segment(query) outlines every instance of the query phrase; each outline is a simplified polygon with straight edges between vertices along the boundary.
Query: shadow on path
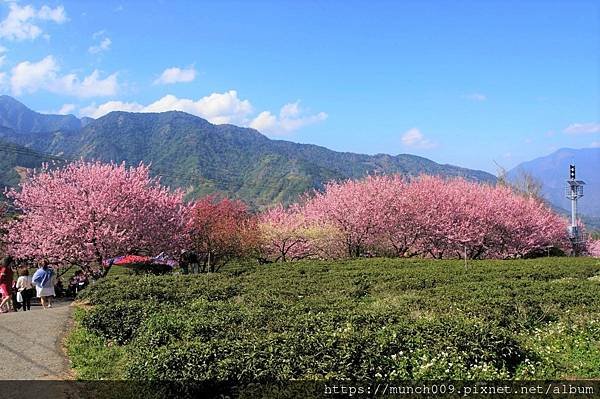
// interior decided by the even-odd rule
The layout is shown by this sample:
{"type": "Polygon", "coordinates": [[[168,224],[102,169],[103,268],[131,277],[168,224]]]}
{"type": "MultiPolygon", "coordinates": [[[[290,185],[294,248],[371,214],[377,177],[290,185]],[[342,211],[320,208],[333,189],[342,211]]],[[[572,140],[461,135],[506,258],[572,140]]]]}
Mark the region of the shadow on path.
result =
{"type": "Polygon", "coordinates": [[[29,311],[12,312],[0,315],[0,358],[4,360],[0,364],[0,379],[5,380],[64,379],[70,369],[68,360],[66,359],[62,349],[62,339],[71,318],[73,310],[70,301],[57,301],[52,309],[33,308],[29,311]]]}

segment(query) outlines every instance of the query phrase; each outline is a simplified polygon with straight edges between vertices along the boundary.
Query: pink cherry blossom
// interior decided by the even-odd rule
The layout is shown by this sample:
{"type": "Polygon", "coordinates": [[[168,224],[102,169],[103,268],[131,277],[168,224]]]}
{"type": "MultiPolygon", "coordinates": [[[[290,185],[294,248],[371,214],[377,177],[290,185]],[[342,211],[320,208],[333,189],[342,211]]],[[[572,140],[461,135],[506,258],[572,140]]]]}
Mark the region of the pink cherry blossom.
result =
{"type": "Polygon", "coordinates": [[[469,258],[517,258],[552,247],[568,250],[566,219],[556,214],[537,198],[522,196],[505,187],[480,184],[462,179],[444,179],[440,177],[421,176],[409,182],[398,176],[370,176],[362,180],[328,183],[323,190],[306,199],[306,204],[296,211],[303,214],[305,223],[318,223],[334,227],[338,232],[338,247],[344,247],[347,256],[381,255],[404,256],[420,256],[436,258],[459,258],[465,255],[469,258]]]}
{"type": "Polygon", "coordinates": [[[600,239],[596,239],[594,240],[590,240],[588,243],[587,249],[590,256],[598,258],[600,258],[600,239]]]}
{"type": "Polygon", "coordinates": [[[159,184],[159,180],[150,177],[148,167],[142,164],[129,168],[122,164],[78,161],[59,168],[52,168],[46,165],[40,170],[31,172],[27,180],[20,184],[19,188],[10,190],[7,195],[21,215],[8,225],[7,244],[9,253],[20,258],[45,258],[65,263],[79,263],[100,262],[106,258],[125,254],[136,248],[145,248],[154,253],[164,252],[173,256],[186,244],[185,223],[189,209],[183,204],[183,191],[171,191],[159,184]]]}
{"type": "Polygon", "coordinates": [[[309,220],[306,216],[306,211],[302,206],[295,204],[287,208],[278,205],[262,213],[257,220],[261,237],[263,255],[269,260],[285,262],[291,260],[297,260],[309,258],[328,259],[342,257],[344,253],[340,253],[337,243],[339,239],[339,232],[336,228],[321,221],[309,220]]]}

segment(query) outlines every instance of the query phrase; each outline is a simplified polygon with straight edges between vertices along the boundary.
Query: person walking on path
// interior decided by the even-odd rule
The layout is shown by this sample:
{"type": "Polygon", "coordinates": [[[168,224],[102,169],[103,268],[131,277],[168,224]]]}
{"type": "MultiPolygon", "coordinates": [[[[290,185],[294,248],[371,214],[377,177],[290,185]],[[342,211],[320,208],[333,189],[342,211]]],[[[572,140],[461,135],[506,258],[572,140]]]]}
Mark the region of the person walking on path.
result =
{"type": "Polygon", "coordinates": [[[16,286],[16,280],[13,280],[11,288],[12,298],[12,303],[14,312],[16,312],[20,309],[21,305],[20,301],[18,299],[18,292],[16,286]]]}
{"type": "Polygon", "coordinates": [[[31,300],[34,294],[32,278],[29,274],[28,267],[24,266],[18,271],[19,277],[16,284],[17,291],[20,294],[23,311],[31,310],[31,300]]]}
{"type": "Polygon", "coordinates": [[[52,308],[52,299],[55,295],[54,285],[55,275],[54,271],[49,266],[48,261],[43,261],[38,269],[34,274],[32,278],[33,283],[36,285],[37,297],[40,298],[43,309],[52,308]]]}
{"type": "Polygon", "coordinates": [[[0,293],[2,296],[2,300],[0,303],[0,313],[6,313],[9,311],[3,307],[8,304],[9,306],[12,299],[12,294],[13,272],[12,268],[14,261],[12,257],[8,256],[2,260],[2,262],[0,265],[0,293]]]}

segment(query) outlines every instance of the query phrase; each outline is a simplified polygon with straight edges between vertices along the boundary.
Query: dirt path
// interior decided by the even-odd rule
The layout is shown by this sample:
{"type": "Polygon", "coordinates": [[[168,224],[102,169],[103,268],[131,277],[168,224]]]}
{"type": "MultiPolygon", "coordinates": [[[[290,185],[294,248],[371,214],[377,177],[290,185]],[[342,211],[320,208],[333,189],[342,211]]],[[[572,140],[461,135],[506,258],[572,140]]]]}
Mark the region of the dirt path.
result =
{"type": "Polygon", "coordinates": [[[71,302],[55,302],[53,308],[45,310],[40,306],[33,306],[31,311],[0,314],[0,380],[60,380],[69,379],[70,373],[70,367],[62,348],[62,341],[66,332],[70,325],[73,308],[70,306],[71,302]]]}

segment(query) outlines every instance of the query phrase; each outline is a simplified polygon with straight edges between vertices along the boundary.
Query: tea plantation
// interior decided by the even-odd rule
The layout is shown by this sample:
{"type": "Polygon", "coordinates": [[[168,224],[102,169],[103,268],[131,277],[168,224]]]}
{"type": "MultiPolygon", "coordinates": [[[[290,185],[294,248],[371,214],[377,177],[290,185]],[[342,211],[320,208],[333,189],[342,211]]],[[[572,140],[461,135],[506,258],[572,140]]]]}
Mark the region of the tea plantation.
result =
{"type": "Polygon", "coordinates": [[[600,378],[600,260],[589,258],[551,258],[505,261],[472,261],[466,266],[460,261],[403,260],[379,258],[332,262],[305,262],[247,267],[216,274],[156,276],[143,277],[120,275],[109,276],[84,293],[77,315],[76,327],[68,339],[69,354],[79,379],[156,380],[197,380],[232,383],[241,386],[255,382],[300,380],[347,379],[357,381],[427,379],[529,379],[600,378]]]}

